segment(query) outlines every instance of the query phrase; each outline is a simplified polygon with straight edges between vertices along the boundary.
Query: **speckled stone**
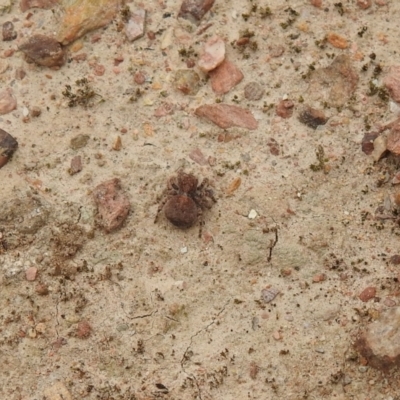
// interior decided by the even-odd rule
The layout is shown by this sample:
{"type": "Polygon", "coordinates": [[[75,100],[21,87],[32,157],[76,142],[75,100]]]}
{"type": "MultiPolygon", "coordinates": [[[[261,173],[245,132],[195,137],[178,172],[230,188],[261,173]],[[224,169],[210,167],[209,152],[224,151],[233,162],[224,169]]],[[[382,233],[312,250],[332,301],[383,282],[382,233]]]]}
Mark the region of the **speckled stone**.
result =
{"type": "Polygon", "coordinates": [[[366,329],[360,332],[358,337],[354,344],[357,351],[359,351],[363,357],[367,359],[370,366],[386,372],[393,367],[400,366],[400,307],[396,307],[387,310],[378,320],[368,325],[366,329]]]}

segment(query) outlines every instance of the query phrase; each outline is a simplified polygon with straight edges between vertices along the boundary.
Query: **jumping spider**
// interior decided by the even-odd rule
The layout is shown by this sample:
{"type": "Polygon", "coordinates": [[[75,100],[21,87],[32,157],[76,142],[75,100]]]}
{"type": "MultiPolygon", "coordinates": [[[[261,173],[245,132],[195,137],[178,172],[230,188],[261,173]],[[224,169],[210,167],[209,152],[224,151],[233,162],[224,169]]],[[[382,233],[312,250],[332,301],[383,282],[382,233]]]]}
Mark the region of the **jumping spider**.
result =
{"type": "Polygon", "coordinates": [[[160,213],[164,208],[164,213],[167,219],[174,225],[179,228],[184,229],[189,228],[195,224],[198,218],[200,220],[199,237],[201,237],[202,232],[202,228],[204,224],[203,215],[203,210],[211,208],[216,201],[212,191],[209,187],[209,182],[206,177],[199,186],[198,179],[192,174],[187,174],[180,170],[177,175],[170,178],[168,182],[167,187],[164,191],[154,222],[157,222],[160,213]]]}

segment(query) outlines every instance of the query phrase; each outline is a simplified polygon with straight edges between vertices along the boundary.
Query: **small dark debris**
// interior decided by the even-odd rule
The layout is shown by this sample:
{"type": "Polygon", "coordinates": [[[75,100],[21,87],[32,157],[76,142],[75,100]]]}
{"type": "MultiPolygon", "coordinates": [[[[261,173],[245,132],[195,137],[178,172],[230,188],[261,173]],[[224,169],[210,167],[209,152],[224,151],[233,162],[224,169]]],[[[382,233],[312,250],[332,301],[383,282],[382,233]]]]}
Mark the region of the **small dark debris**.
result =
{"type": "Polygon", "coordinates": [[[17,32],[14,31],[14,24],[10,21],[8,21],[4,23],[2,27],[2,33],[3,41],[11,41],[17,38],[17,32]]]}
{"type": "Polygon", "coordinates": [[[328,120],[328,119],[323,111],[315,109],[310,107],[306,107],[300,114],[299,117],[299,121],[304,124],[314,129],[321,125],[325,125],[328,120]]]}
{"type": "Polygon", "coordinates": [[[18,144],[17,140],[4,130],[0,129],[0,168],[1,168],[7,163],[14,153],[18,146],[18,144]]]}

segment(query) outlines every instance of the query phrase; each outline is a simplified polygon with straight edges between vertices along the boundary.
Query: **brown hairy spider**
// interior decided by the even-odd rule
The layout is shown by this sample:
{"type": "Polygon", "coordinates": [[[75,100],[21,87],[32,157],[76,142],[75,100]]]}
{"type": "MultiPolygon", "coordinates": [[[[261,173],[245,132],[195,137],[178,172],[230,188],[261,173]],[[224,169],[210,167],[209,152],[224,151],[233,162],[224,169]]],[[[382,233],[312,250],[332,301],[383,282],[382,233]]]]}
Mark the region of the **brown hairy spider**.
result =
{"type": "Polygon", "coordinates": [[[160,213],[164,208],[164,213],[167,219],[174,225],[179,228],[184,229],[189,228],[194,225],[198,218],[200,220],[199,238],[202,233],[202,228],[204,224],[203,215],[203,210],[211,208],[216,201],[212,191],[209,187],[209,182],[206,177],[199,186],[198,179],[192,174],[188,174],[180,170],[177,175],[170,178],[168,182],[167,187],[164,191],[154,222],[157,222],[160,213]]]}

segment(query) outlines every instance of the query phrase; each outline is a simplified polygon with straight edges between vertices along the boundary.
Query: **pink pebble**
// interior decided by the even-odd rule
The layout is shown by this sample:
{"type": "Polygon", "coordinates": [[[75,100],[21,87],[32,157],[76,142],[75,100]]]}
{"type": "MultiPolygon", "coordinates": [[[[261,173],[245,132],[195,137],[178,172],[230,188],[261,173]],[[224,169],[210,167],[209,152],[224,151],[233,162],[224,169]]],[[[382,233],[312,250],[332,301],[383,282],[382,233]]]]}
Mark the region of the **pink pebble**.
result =
{"type": "Polygon", "coordinates": [[[29,281],[34,281],[36,279],[37,275],[37,271],[38,271],[36,267],[30,267],[25,271],[26,279],[29,281]]]}

